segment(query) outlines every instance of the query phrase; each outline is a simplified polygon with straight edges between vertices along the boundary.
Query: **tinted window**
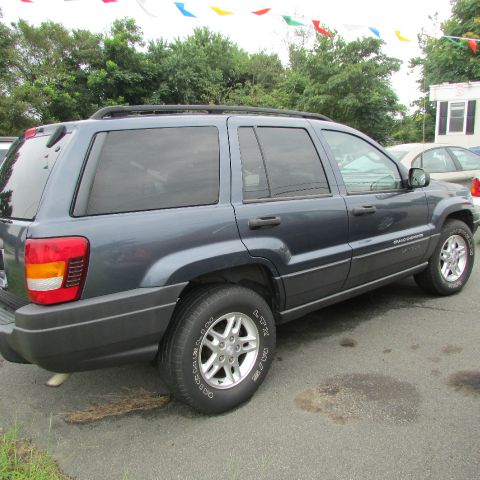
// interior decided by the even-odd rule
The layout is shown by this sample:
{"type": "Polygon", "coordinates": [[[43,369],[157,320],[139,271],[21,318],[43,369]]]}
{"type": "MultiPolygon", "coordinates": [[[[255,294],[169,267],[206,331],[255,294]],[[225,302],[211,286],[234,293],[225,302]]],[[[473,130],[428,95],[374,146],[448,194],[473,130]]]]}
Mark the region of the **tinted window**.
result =
{"type": "Polygon", "coordinates": [[[441,148],[426,151],[422,155],[422,163],[424,170],[430,173],[440,173],[447,172],[456,171],[455,165],[452,159],[446,150],[441,148]]]}
{"type": "Polygon", "coordinates": [[[263,160],[254,129],[245,127],[238,130],[240,150],[241,155],[243,184],[244,199],[258,199],[267,198],[271,195],[268,183],[263,160]]]}
{"type": "Polygon", "coordinates": [[[219,183],[219,157],[218,130],[213,127],[186,127],[182,128],[170,128],[118,131],[109,132],[102,149],[87,208],[87,214],[101,214],[213,204],[218,201],[219,183]]]}
{"type": "Polygon", "coordinates": [[[387,157],[381,152],[367,142],[360,138],[346,133],[334,131],[322,131],[325,137],[340,169],[348,193],[358,193],[374,191],[396,190],[402,188],[402,181],[397,166],[387,157]]]}
{"type": "Polygon", "coordinates": [[[459,162],[463,170],[476,170],[480,169],[480,156],[467,150],[459,148],[451,148],[451,150],[459,162]]]}
{"type": "Polygon", "coordinates": [[[0,170],[0,217],[31,220],[35,217],[41,197],[51,171],[62,147],[68,141],[69,135],[67,135],[51,149],[45,147],[49,136],[39,136],[19,141],[9,152],[5,158],[0,170]]]}
{"type": "MultiPolygon", "coordinates": [[[[266,174],[265,181],[269,190],[269,196],[273,198],[307,196],[323,194],[328,194],[330,190],[318,155],[308,133],[304,129],[298,128],[259,127],[255,129],[260,146],[256,148],[258,153],[245,163],[252,163],[254,158],[258,166],[261,158],[266,168],[266,174]]],[[[250,134],[251,152],[254,148],[253,138],[250,134]]],[[[242,147],[243,151],[247,152],[249,148],[242,147]]],[[[245,154],[241,160],[245,162],[245,154]]]]}

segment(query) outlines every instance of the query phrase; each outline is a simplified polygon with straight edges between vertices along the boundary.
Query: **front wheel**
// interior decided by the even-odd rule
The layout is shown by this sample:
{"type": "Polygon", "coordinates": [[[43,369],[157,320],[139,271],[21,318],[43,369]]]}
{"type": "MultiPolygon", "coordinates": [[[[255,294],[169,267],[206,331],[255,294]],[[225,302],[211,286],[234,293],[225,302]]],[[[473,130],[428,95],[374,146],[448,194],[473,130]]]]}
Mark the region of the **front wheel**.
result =
{"type": "Polygon", "coordinates": [[[275,323],[271,310],[263,298],[252,290],[237,285],[208,286],[192,293],[182,301],[175,316],[173,325],[163,343],[160,358],[160,370],[176,397],[204,413],[218,413],[226,411],[246,401],[252,396],[264,379],[272,361],[275,347],[275,323]]]}
{"type": "Polygon", "coordinates": [[[448,295],[459,292],[466,284],[472,271],[474,260],[474,242],[472,233],[468,227],[464,222],[457,220],[448,220],[443,227],[438,244],[429,262],[427,269],[415,276],[416,283],[425,290],[438,295],[448,295]]]}

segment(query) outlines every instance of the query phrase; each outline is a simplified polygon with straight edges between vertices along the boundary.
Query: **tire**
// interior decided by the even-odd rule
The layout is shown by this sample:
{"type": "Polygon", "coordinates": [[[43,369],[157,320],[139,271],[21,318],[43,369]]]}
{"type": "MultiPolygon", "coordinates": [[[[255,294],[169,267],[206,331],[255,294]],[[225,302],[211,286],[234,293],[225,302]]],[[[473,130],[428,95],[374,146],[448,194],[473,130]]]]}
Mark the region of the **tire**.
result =
{"type": "Polygon", "coordinates": [[[468,227],[463,221],[453,220],[447,220],[443,227],[439,240],[434,252],[430,258],[428,266],[425,270],[415,276],[415,279],[418,285],[427,292],[443,296],[450,295],[461,291],[467,282],[471,273],[474,261],[474,242],[472,233],[468,227]]]}
{"type": "Polygon", "coordinates": [[[188,404],[198,411],[209,414],[220,413],[231,409],[247,401],[256,391],[266,376],[273,358],[275,346],[275,323],[271,310],[263,298],[252,290],[237,285],[206,286],[192,292],[180,303],[173,320],[173,324],[162,343],[159,358],[160,372],[176,398],[188,404]]]}

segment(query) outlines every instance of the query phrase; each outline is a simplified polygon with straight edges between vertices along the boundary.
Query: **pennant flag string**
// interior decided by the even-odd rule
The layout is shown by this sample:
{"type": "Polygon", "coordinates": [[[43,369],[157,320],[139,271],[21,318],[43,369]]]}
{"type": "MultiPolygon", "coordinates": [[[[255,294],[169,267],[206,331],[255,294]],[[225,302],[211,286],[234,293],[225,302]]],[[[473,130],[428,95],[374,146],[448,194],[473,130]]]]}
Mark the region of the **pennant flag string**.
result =
{"type": "Polygon", "coordinates": [[[211,6],[211,9],[217,13],[217,14],[221,16],[232,15],[233,13],[233,12],[220,9],[220,8],[215,6],[211,6]]]}
{"type": "Polygon", "coordinates": [[[139,5],[146,14],[154,18],[157,18],[158,16],[154,14],[147,9],[145,5],[146,0],[136,0],[138,5],[139,5]]]}
{"type": "Polygon", "coordinates": [[[472,39],[468,39],[467,42],[471,49],[474,54],[476,54],[477,48],[477,42],[472,39]]]}
{"type": "Polygon", "coordinates": [[[397,37],[400,41],[407,42],[412,42],[407,38],[402,36],[400,30],[395,30],[395,33],[397,37]]]}
{"type": "Polygon", "coordinates": [[[185,4],[183,3],[175,2],[175,4],[178,9],[182,14],[183,16],[188,17],[196,18],[196,16],[190,12],[185,9],[185,4]]]}
{"type": "Polygon", "coordinates": [[[368,27],[371,32],[378,38],[380,39],[381,38],[380,33],[378,29],[374,27],[368,27]]]}
{"type": "Polygon", "coordinates": [[[445,37],[446,39],[458,47],[463,48],[463,46],[461,42],[455,39],[449,37],[445,37]]]}
{"type": "Polygon", "coordinates": [[[266,8],[264,9],[259,10],[252,12],[252,13],[259,16],[265,15],[267,13],[272,9],[270,8],[266,8]]]}
{"type": "Polygon", "coordinates": [[[447,38],[462,40],[467,40],[480,41],[480,38],[465,37],[453,36],[445,35],[442,37],[447,38]]]}
{"type": "MultiPolygon", "coordinates": [[[[287,25],[297,27],[305,27],[308,25],[299,20],[300,17],[304,21],[308,20],[301,16],[295,19],[290,15],[272,13],[272,8],[263,8],[258,10],[252,11],[241,10],[237,11],[224,10],[218,6],[209,6],[218,16],[226,16],[241,13],[253,14],[259,17],[268,14],[271,16],[281,17],[287,25]]],[[[465,37],[446,35],[442,35],[437,38],[422,32],[421,35],[431,39],[435,39],[444,38],[457,46],[462,47],[468,46],[474,54],[477,54],[479,38],[465,37]],[[461,42],[466,40],[466,44],[461,42]]],[[[380,30],[373,26],[350,24],[343,24],[342,26],[349,31],[361,30],[368,31],[378,39],[386,38],[380,34],[380,30]]],[[[193,18],[198,18],[195,14],[188,10],[183,2],[173,2],[176,7],[183,16],[193,18]]],[[[329,37],[333,37],[333,34],[321,26],[319,20],[311,20],[313,27],[317,33],[329,37]]],[[[139,7],[148,15],[157,19],[158,16],[149,11],[146,7],[147,0],[135,0],[139,7]]],[[[412,43],[410,39],[402,35],[400,30],[394,30],[394,34],[399,41],[412,43]]],[[[106,4],[123,2],[121,0],[98,0],[106,4]]],[[[37,0],[19,0],[23,3],[28,4],[38,3],[37,0]]],[[[475,23],[480,23],[480,17],[475,17],[475,23]]],[[[76,1],[78,0],[63,0],[66,2],[76,1]]]]}
{"type": "Polygon", "coordinates": [[[282,15],[282,16],[286,23],[290,26],[304,26],[304,24],[295,20],[293,20],[291,16],[286,15],[282,15]]]}
{"type": "Polygon", "coordinates": [[[316,31],[321,34],[329,37],[333,37],[333,34],[328,31],[320,26],[320,21],[318,20],[312,20],[312,22],[316,31]]]}

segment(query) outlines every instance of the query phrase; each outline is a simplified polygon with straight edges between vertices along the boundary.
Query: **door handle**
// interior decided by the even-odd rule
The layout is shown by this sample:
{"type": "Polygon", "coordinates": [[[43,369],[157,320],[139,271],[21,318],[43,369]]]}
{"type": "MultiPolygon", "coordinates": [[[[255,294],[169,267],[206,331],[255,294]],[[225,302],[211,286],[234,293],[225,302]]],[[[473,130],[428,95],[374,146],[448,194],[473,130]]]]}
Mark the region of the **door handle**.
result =
{"type": "Polygon", "coordinates": [[[356,207],[351,210],[351,213],[355,216],[359,216],[373,214],[376,212],[376,207],[373,205],[365,205],[360,207],[356,207]]]}
{"type": "Polygon", "coordinates": [[[248,225],[251,230],[253,230],[263,228],[268,228],[280,225],[281,223],[281,218],[277,216],[270,216],[268,217],[260,217],[252,219],[249,220],[248,225]]]}

